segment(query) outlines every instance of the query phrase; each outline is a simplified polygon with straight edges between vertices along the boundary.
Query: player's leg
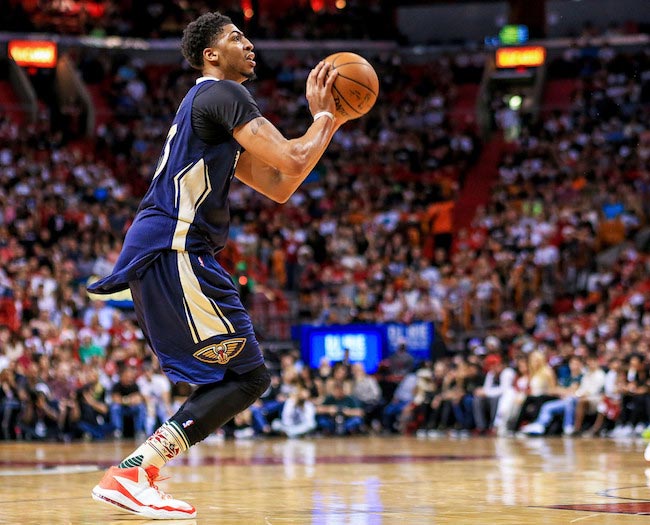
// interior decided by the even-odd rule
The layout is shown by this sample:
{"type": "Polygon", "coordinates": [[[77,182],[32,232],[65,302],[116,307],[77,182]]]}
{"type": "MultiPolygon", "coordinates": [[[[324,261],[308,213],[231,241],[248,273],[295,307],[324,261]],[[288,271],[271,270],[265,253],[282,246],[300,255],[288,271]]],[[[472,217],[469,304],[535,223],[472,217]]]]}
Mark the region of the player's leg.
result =
{"type": "Polygon", "coordinates": [[[265,366],[261,366],[252,371],[244,374],[227,373],[222,381],[199,386],[188,398],[178,411],[141,445],[116,467],[112,467],[93,490],[94,498],[151,518],[190,518],[196,515],[195,508],[181,500],[170,499],[155,486],[155,480],[161,467],[166,463],[193,445],[201,441],[237,414],[247,408],[267,389],[270,382],[270,375],[265,366]]]}
{"type": "Polygon", "coordinates": [[[248,316],[228,275],[213,261],[184,253],[164,253],[150,266],[140,279],[130,284],[139,325],[160,361],[161,367],[173,382],[184,381],[201,385],[188,399],[181,409],[118,466],[110,469],[93,491],[94,497],[135,513],[155,518],[195,517],[196,510],[187,503],[172,499],[158,490],[155,483],[159,467],[204,438],[254,401],[268,387],[269,377],[248,316]]]}
{"type": "Polygon", "coordinates": [[[221,382],[199,386],[188,398],[175,414],[138,448],[120,463],[120,467],[140,466],[145,467],[154,466],[159,468],[189,447],[201,441],[236,415],[247,408],[267,389],[270,382],[270,375],[264,364],[246,374],[238,374],[228,371],[221,382]]]}

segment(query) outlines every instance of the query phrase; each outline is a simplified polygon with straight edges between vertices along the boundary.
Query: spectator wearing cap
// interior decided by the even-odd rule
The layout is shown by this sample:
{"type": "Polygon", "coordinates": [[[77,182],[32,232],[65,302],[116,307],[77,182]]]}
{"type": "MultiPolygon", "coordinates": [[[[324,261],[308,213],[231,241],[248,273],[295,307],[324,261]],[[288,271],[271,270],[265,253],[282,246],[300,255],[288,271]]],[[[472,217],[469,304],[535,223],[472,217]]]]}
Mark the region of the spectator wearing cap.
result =
{"type": "MultiPolygon", "coordinates": [[[[486,373],[483,385],[474,391],[473,402],[473,412],[476,429],[479,433],[485,433],[491,430],[493,420],[496,414],[499,399],[506,389],[512,389],[516,377],[516,373],[514,369],[504,363],[500,354],[492,353],[487,355],[484,361],[484,366],[486,373]]],[[[492,343],[492,341],[487,341],[488,337],[486,340],[486,344],[492,343]]]]}

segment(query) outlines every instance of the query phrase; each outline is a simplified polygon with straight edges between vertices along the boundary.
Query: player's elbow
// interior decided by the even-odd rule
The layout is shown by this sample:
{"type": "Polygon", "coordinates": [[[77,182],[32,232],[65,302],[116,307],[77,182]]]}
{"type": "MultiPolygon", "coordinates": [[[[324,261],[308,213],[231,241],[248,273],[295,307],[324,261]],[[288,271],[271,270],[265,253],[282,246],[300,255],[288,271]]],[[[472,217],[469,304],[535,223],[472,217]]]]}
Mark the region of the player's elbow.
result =
{"type": "Polygon", "coordinates": [[[292,178],[298,178],[303,176],[309,165],[309,150],[305,147],[299,144],[292,144],[283,160],[283,165],[280,171],[285,175],[292,178]]]}

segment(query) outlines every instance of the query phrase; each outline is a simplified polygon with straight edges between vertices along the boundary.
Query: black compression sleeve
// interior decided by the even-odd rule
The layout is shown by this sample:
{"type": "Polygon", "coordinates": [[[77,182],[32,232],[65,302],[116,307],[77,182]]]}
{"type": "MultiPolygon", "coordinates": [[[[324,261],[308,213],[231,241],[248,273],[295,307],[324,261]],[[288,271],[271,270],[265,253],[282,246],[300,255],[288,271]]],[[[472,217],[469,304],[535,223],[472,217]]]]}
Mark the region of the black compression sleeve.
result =
{"type": "Polygon", "coordinates": [[[238,375],[228,371],[221,382],[199,386],[188,398],[178,411],[170,419],[178,424],[184,431],[191,445],[198,443],[224,424],[237,414],[247,408],[265,392],[270,383],[270,374],[265,365],[261,366],[245,374],[238,375]]]}

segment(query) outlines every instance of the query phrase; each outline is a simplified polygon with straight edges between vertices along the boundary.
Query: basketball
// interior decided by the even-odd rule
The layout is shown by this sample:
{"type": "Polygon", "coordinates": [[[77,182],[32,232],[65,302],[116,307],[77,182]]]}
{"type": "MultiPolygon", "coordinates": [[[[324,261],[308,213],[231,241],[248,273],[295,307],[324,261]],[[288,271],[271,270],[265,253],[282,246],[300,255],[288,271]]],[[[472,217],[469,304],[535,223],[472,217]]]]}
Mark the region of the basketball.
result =
{"type": "Polygon", "coordinates": [[[349,52],[339,52],[330,55],[323,60],[330,63],[333,70],[338,71],[338,76],[334,82],[332,89],[336,104],[336,110],[339,115],[349,120],[358,118],[366,114],[376,102],[379,91],[379,84],[378,77],[372,65],[364,58],[357,54],[349,52]]]}

